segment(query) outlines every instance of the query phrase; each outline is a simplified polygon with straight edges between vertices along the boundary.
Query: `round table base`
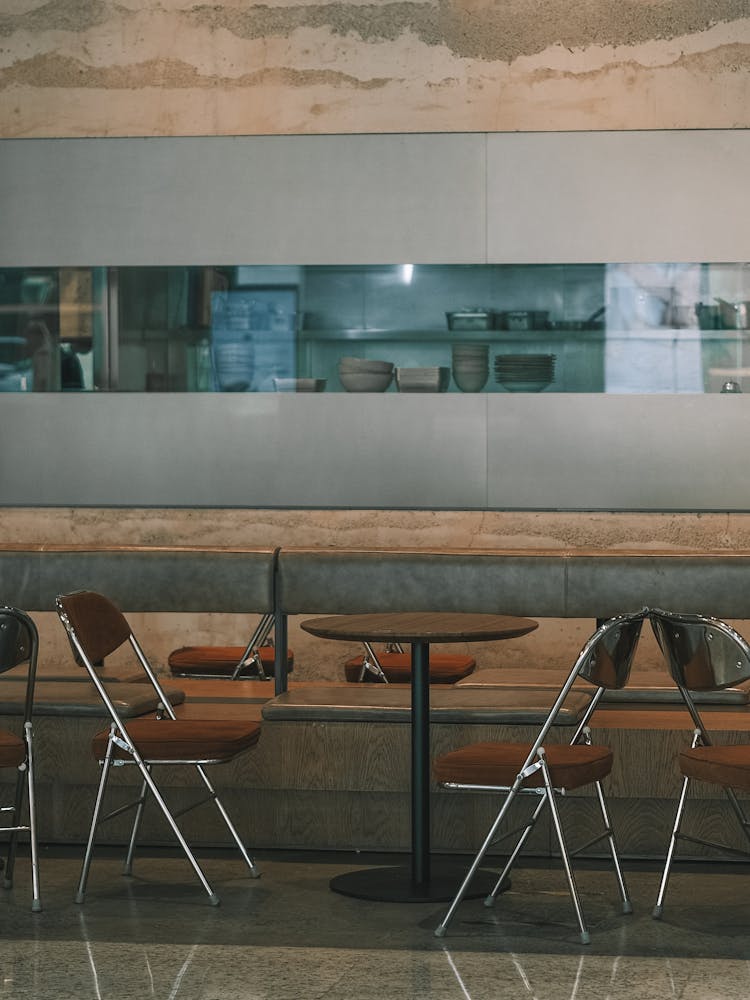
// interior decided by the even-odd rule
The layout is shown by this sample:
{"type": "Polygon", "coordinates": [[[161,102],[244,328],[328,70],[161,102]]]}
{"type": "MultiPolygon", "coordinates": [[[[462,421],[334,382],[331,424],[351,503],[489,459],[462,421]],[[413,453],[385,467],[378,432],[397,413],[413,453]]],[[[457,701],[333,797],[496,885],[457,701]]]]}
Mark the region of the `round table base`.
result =
{"type": "MultiPolygon", "coordinates": [[[[371,868],[344,873],[334,877],[329,884],[333,891],[352,897],[376,901],[407,902],[451,902],[468,870],[468,865],[450,862],[432,863],[430,881],[426,885],[413,882],[411,871],[408,867],[371,868]]],[[[489,894],[497,881],[497,874],[481,868],[475,875],[465,897],[466,899],[481,898],[489,894]]],[[[511,885],[507,878],[500,891],[506,891],[511,885]]]]}

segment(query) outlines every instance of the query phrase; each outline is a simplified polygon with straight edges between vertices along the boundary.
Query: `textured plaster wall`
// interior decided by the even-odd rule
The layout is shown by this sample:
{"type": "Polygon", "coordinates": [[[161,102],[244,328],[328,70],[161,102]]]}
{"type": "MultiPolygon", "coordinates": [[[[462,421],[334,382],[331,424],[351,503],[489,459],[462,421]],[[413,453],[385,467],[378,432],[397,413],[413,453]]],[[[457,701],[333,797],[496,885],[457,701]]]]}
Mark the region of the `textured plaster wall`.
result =
{"type": "Polygon", "coordinates": [[[222,0],[209,4],[177,0],[4,0],[0,8],[0,137],[141,135],[618,129],[747,127],[750,122],[750,3],[746,0],[448,0],[313,2],[309,0],[222,0]]]}

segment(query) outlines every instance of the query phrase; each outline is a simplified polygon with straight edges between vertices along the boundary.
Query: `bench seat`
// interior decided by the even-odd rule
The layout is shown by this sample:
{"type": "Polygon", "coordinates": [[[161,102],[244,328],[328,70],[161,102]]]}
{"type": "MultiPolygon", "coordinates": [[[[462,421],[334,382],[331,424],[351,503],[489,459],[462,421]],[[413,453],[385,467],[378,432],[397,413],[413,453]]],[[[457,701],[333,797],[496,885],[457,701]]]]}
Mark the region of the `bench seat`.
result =
{"type": "MultiPolygon", "coordinates": [[[[34,716],[44,715],[105,718],[107,713],[98,693],[93,685],[74,682],[40,680],[35,685],[34,716]]],[[[158,700],[150,685],[119,681],[105,686],[119,713],[124,717],[134,717],[154,712],[158,709],[158,700]]],[[[16,681],[3,678],[0,682],[0,715],[22,715],[26,688],[16,681]]],[[[183,690],[173,685],[164,685],[165,693],[173,705],[180,704],[185,698],[183,690]]]]}
{"type": "MultiPolygon", "coordinates": [[[[547,696],[550,700],[563,683],[564,675],[552,670],[527,670],[495,668],[487,668],[476,672],[465,679],[458,681],[455,686],[464,690],[504,690],[519,687],[530,687],[547,692],[547,696]]],[[[650,703],[663,704],[683,704],[680,692],[665,671],[643,671],[633,670],[626,688],[603,692],[602,700],[606,702],[644,704],[650,703]]],[[[701,704],[726,705],[746,705],[750,700],[750,688],[746,686],[737,686],[718,691],[694,692],[694,701],[701,704]]]]}
{"type": "MultiPolygon", "coordinates": [[[[263,706],[262,715],[266,721],[396,722],[409,723],[411,718],[411,692],[409,687],[392,685],[359,685],[351,686],[300,688],[277,695],[263,706]]],[[[454,687],[433,687],[430,698],[430,718],[432,723],[456,723],[540,725],[547,716],[552,701],[544,688],[524,687],[473,690],[454,687]]],[[[576,725],[591,699],[587,693],[573,693],[566,708],[558,716],[558,725],[576,725]]]]}

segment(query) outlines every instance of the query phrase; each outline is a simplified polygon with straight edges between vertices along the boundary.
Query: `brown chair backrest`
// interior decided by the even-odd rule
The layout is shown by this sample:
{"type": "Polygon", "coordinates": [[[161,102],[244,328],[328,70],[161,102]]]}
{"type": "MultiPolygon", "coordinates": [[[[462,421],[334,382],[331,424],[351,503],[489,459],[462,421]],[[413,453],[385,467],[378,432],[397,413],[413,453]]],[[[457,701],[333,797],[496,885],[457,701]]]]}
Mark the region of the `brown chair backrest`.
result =
{"type": "Polygon", "coordinates": [[[24,712],[24,722],[29,722],[32,715],[39,641],[36,625],[26,613],[15,608],[4,606],[0,608],[0,673],[3,673],[23,663],[28,662],[28,666],[24,712]]]}
{"type": "Polygon", "coordinates": [[[57,610],[65,615],[81,647],[92,664],[98,664],[130,638],[131,630],[127,621],[120,611],[105,597],[93,591],[79,591],[64,595],[59,595],[56,600],[57,610]]]}

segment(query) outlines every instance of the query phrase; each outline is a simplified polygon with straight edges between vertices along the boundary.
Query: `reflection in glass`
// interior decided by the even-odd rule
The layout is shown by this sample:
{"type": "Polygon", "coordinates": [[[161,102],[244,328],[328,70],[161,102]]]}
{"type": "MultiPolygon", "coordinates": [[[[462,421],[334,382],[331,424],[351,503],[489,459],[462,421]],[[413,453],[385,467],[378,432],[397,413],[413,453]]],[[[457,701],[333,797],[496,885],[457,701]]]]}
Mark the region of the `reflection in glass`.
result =
{"type": "MultiPolygon", "coordinates": [[[[449,393],[563,392],[568,393],[719,393],[728,381],[750,391],[750,264],[742,263],[624,263],[453,265],[170,266],[105,268],[0,268],[0,392],[71,392],[101,390],[127,392],[201,392],[348,391],[338,376],[342,357],[389,363],[398,370],[450,368],[449,393]],[[543,378],[533,366],[554,358],[543,378]]],[[[404,391],[395,379],[386,392],[404,391]]]]}

